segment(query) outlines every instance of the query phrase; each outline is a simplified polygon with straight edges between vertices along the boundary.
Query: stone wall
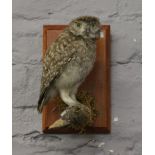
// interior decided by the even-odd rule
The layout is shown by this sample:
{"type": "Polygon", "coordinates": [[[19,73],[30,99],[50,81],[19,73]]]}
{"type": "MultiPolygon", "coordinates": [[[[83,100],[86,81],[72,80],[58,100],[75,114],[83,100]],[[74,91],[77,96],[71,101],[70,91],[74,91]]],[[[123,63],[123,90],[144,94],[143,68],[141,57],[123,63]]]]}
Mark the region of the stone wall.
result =
{"type": "Polygon", "coordinates": [[[142,66],[141,55],[141,0],[14,0],[13,3],[13,81],[13,154],[16,155],[65,155],[132,155],[141,155],[141,70],[142,66]],[[101,134],[85,135],[75,135],[71,134],[65,135],[43,135],[41,132],[41,115],[38,114],[36,110],[36,106],[39,94],[41,71],[42,33],[42,28],[44,24],[67,24],[71,19],[81,15],[93,15],[98,16],[101,20],[102,24],[110,24],[112,38],[111,47],[112,59],[111,57],[112,82],[111,86],[112,96],[112,133],[108,135],[101,134]]]}

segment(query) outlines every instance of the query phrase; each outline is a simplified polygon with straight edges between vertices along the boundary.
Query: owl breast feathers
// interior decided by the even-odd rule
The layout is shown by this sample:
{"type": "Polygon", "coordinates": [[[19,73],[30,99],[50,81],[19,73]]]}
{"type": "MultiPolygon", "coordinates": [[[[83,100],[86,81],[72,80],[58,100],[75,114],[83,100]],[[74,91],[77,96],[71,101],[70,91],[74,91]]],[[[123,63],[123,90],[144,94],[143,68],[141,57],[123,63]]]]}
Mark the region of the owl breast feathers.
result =
{"type": "Polygon", "coordinates": [[[88,74],[92,68],[95,61],[96,51],[96,39],[99,35],[100,29],[100,24],[98,18],[89,16],[83,16],[73,20],[70,24],[58,37],[47,50],[44,59],[43,64],[43,68],[41,81],[40,96],[38,102],[38,111],[42,113],[43,106],[47,104],[49,100],[53,98],[58,92],[62,100],[69,106],[73,106],[80,103],[76,99],[76,93],[79,86],[88,74]]]}

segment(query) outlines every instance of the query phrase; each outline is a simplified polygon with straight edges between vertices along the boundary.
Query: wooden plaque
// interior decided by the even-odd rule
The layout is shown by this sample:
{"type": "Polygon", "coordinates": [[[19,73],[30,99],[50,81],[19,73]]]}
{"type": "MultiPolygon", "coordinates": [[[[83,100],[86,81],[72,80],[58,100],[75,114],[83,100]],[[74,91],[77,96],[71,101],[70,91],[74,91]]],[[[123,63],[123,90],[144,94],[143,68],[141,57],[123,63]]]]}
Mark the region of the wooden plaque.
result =
{"type": "MultiPolygon", "coordinates": [[[[81,85],[79,89],[86,90],[95,96],[96,102],[96,107],[98,114],[96,119],[94,122],[93,126],[89,127],[86,129],[86,133],[110,133],[111,129],[111,119],[110,98],[110,26],[108,25],[103,25],[102,28],[103,34],[103,38],[100,38],[97,42],[97,48],[96,53],[97,55],[95,64],[93,69],[85,80],[81,85]]],[[[48,127],[60,117],[60,115],[56,107],[56,103],[57,103],[56,99],[54,99],[44,107],[42,114],[42,129],[44,133],[74,133],[78,132],[73,130],[67,127],[52,129],[49,130],[48,127]]],[[[67,25],[45,25],[43,28],[43,58],[48,47],[57,37],[63,30],[67,25]]]]}

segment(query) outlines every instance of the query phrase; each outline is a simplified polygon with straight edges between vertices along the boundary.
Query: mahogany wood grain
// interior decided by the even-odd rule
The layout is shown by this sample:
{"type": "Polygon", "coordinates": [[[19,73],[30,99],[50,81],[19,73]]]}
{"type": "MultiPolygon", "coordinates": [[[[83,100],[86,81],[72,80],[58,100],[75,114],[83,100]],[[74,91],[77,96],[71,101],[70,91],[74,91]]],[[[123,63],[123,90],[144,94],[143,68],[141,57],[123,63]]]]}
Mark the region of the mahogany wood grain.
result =
{"type": "MultiPolygon", "coordinates": [[[[79,89],[86,90],[95,96],[96,102],[96,108],[98,112],[97,118],[94,122],[93,126],[87,128],[86,133],[110,133],[111,129],[111,120],[110,91],[110,26],[108,25],[103,25],[102,28],[102,32],[103,30],[104,37],[99,39],[96,44],[97,44],[97,48],[96,53],[97,55],[95,64],[93,69],[85,80],[81,85],[79,89]]],[[[77,132],[73,130],[68,128],[52,129],[49,130],[48,128],[53,122],[59,118],[59,113],[57,109],[57,100],[53,99],[51,102],[44,107],[42,115],[42,129],[44,133],[75,133],[77,132]]],[[[49,46],[57,37],[63,30],[67,25],[45,25],[43,28],[43,57],[44,57],[46,50],[49,46]]]]}

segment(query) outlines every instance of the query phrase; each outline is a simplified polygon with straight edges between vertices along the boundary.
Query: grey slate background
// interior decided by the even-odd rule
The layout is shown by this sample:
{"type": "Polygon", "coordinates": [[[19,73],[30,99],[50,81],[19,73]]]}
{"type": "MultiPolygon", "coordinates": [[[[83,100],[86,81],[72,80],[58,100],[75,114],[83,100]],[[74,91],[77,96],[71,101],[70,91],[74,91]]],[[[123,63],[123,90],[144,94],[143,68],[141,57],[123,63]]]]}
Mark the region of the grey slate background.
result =
{"type": "Polygon", "coordinates": [[[141,0],[13,0],[13,155],[95,155],[141,155],[141,66],[142,68],[141,55],[141,0]],[[111,90],[112,92],[112,133],[109,135],[100,134],[88,135],[75,135],[71,134],[67,135],[43,135],[41,132],[41,115],[38,114],[36,110],[36,105],[39,93],[41,69],[42,34],[42,28],[43,24],[67,24],[71,19],[81,15],[93,15],[98,16],[101,20],[102,24],[110,24],[112,37],[111,48],[112,56],[111,60],[112,78],[111,90]]]}

